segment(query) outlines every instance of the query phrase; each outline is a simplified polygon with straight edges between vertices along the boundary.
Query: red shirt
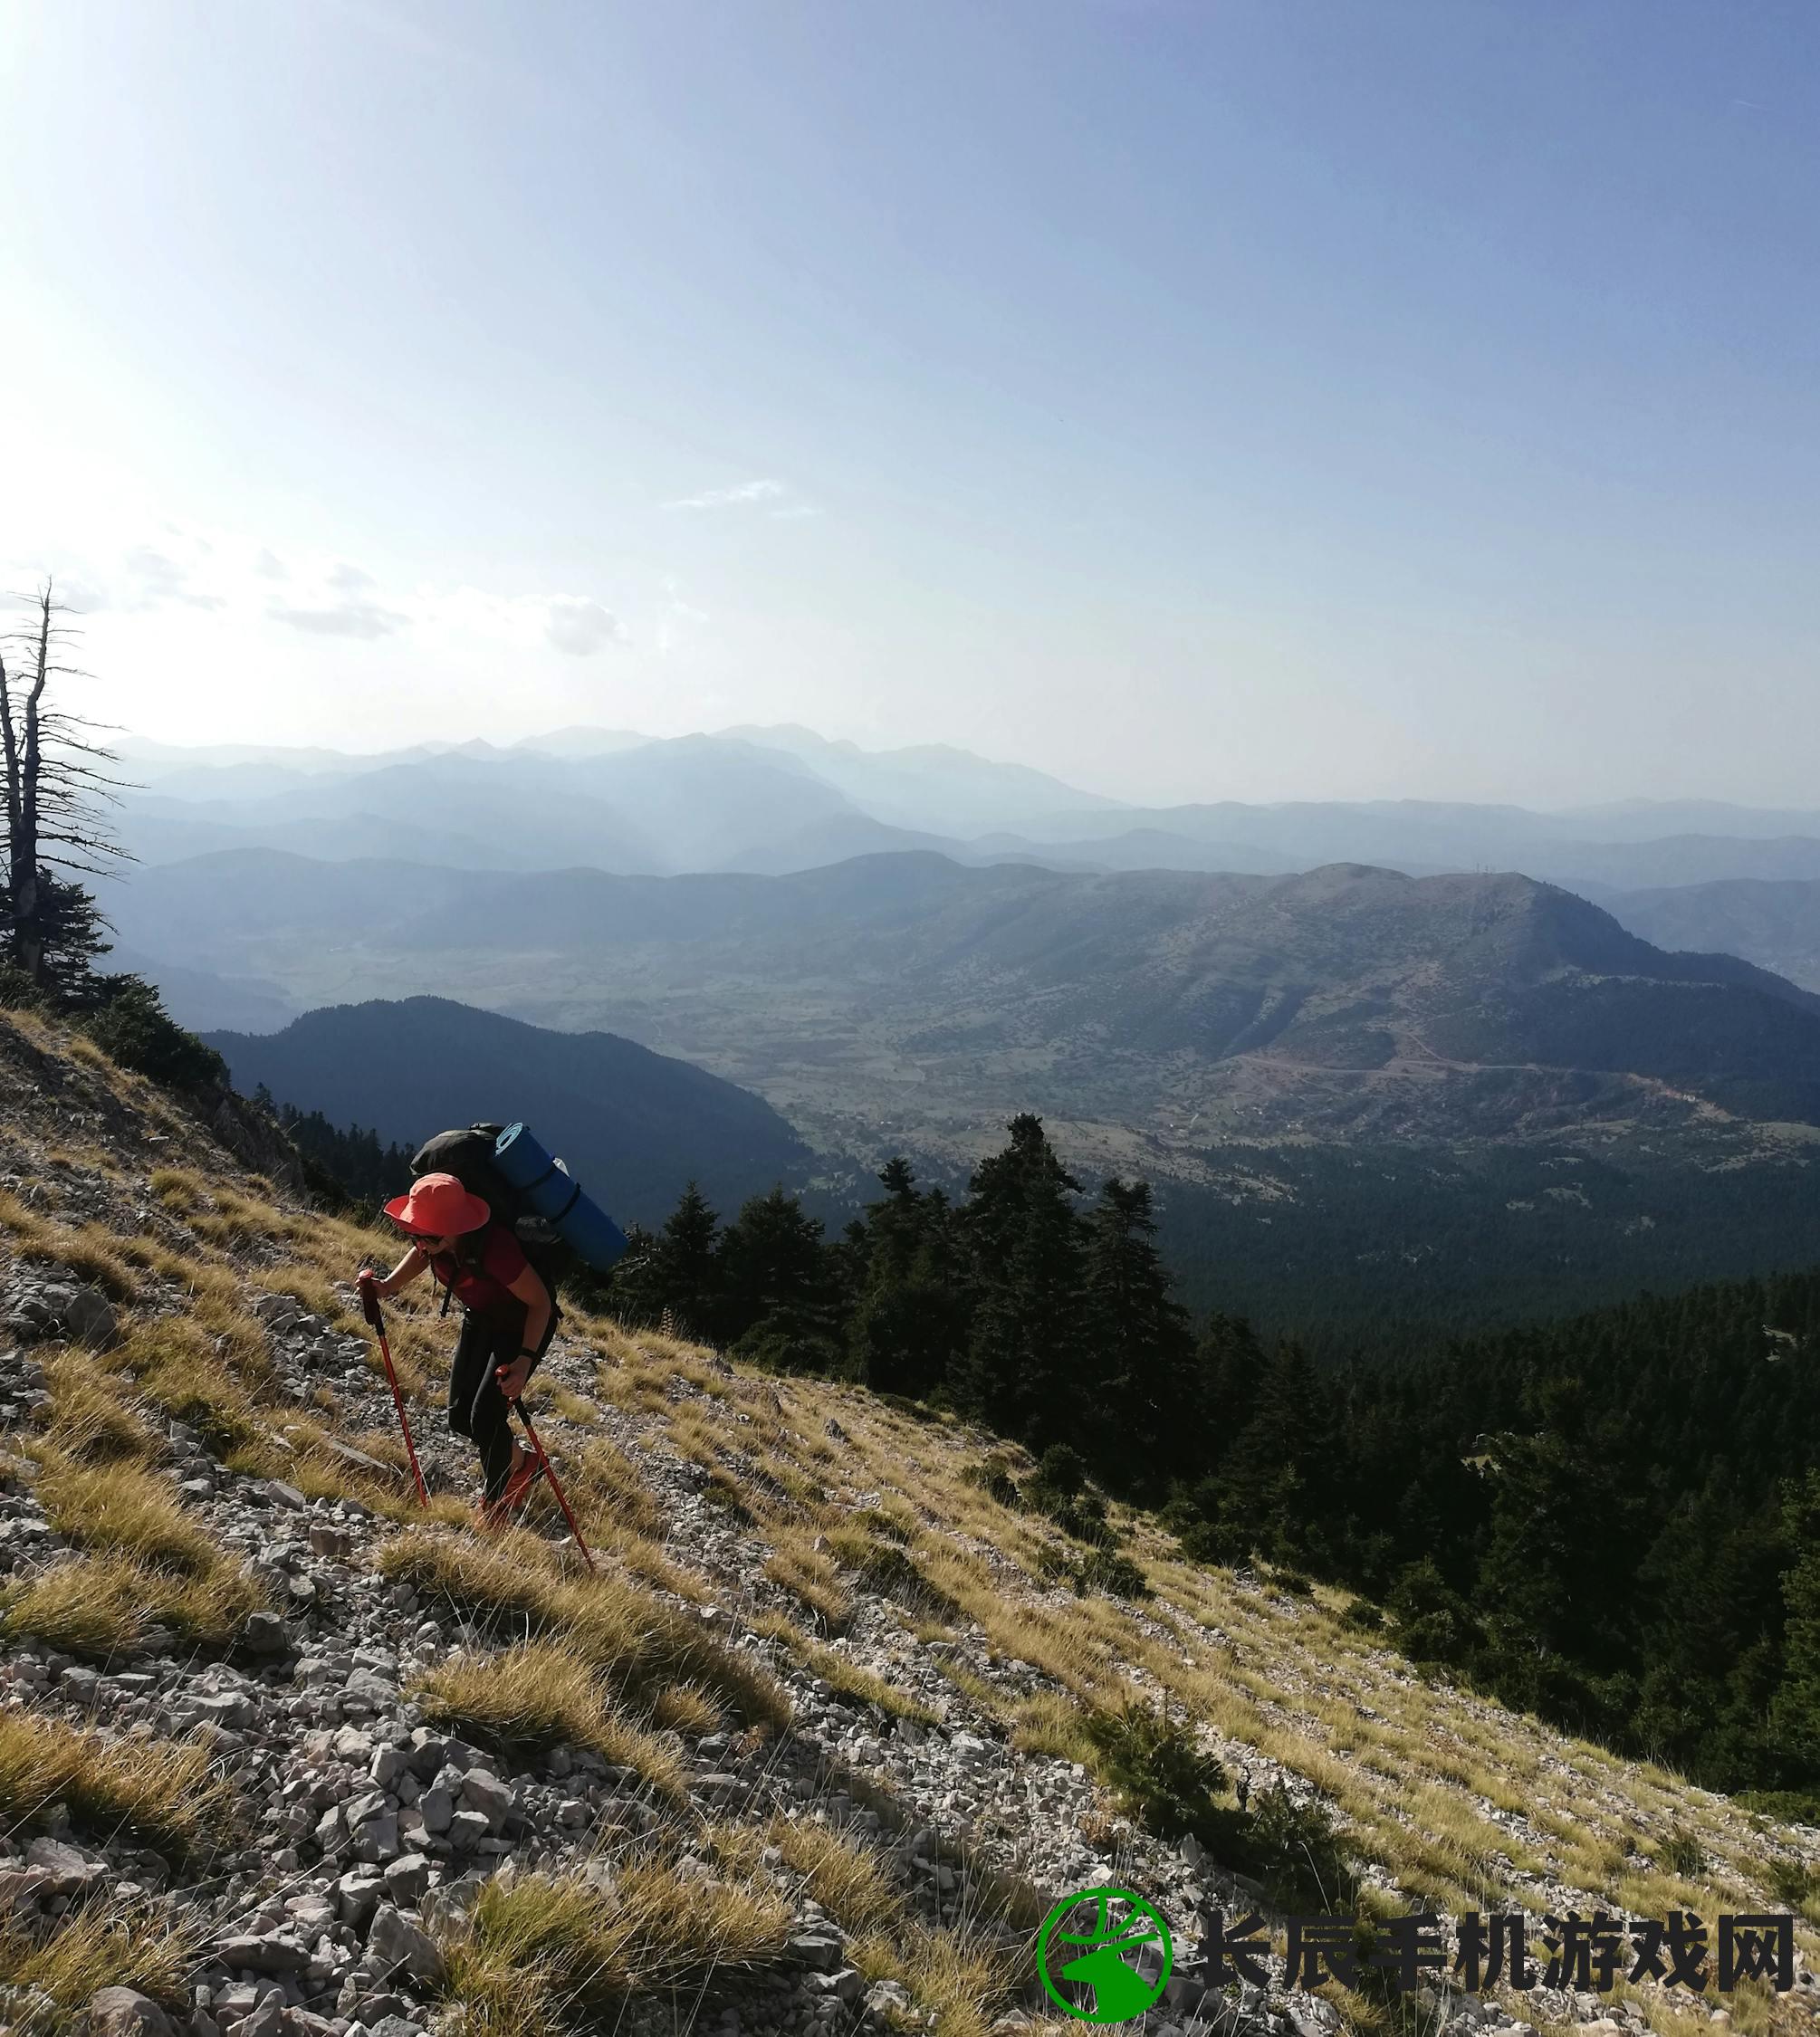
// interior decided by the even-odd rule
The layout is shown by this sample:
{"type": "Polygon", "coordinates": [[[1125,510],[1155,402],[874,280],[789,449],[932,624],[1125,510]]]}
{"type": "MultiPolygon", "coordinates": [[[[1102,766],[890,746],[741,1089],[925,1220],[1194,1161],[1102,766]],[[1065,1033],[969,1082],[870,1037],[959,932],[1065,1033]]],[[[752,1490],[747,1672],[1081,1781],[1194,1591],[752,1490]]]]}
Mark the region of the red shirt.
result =
{"type": "Polygon", "coordinates": [[[523,1310],[525,1305],[508,1290],[523,1273],[529,1263],[516,1238],[505,1227],[492,1222],[482,1234],[477,1253],[466,1247],[460,1255],[436,1254],[428,1259],[434,1277],[470,1310],[496,1318],[523,1310]]]}

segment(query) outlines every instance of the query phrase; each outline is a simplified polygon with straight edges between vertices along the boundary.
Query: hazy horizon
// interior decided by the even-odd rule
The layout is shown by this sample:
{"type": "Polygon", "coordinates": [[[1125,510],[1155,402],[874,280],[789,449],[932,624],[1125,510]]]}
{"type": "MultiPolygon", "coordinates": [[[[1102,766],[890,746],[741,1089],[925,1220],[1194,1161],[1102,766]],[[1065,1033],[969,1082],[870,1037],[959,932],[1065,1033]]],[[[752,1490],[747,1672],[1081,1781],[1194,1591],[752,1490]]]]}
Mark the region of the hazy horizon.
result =
{"type": "Polygon", "coordinates": [[[1414,799],[1566,807],[1643,799],[1805,807],[1820,726],[1810,561],[1820,511],[1815,467],[1820,15],[1768,0],[1718,13],[1688,0],[1505,8],[1413,0],[1348,11],[1246,0],[1020,0],[849,12],[807,0],[633,0],[610,10],[392,0],[254,9],[187,0],[0,0],[0,234],[9,274],[0,370],[14,398],[0,522],[0,592],[50,573],[85,611],[83,710],[160,740],[379,749],[591,723],[666,734],[791,722],[873,750],[944,742],[1130,803],[1414,799]]]}

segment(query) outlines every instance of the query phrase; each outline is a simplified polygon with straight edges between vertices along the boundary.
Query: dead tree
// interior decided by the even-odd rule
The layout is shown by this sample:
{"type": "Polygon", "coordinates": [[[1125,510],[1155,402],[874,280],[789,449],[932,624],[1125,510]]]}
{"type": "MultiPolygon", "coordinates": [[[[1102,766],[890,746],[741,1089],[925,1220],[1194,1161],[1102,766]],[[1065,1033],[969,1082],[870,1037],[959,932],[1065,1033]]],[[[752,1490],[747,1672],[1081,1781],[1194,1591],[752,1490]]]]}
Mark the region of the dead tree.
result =
{"type": "Polygon", "coordinates": [[[37,989],[65,999],[80,990],[92,957],[109,949],[101,933],[107,924],[79,877],[107,875],[129,857],[111,835],[106,808],[117,806],[125,783],[103,768],[115,762],[114,752],[92,739],[100,727],[54,702],[56,684],[83,675],[65,657],[74,634],[47,578],[38,594],[25,598],[26,623],[0,638],[0,755],[4,755],[6,844],[5,885],[0,898],[0,935],[11,962],[37,989]]]}

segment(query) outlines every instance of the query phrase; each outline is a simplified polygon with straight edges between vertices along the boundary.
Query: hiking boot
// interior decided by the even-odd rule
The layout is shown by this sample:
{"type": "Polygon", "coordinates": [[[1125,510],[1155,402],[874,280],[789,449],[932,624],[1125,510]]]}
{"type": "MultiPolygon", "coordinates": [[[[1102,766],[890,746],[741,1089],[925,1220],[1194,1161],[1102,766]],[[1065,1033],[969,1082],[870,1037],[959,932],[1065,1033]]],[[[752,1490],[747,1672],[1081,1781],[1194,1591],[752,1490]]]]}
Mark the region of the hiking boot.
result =
{"type": "Polygon", "coordinates": [[[497,1504],[508,1518],[520,1513],[527,1502],[530,1491],[541,1474],[541,1464],[533,1455],[525,1453],[514,1467],[497,1504]]]}

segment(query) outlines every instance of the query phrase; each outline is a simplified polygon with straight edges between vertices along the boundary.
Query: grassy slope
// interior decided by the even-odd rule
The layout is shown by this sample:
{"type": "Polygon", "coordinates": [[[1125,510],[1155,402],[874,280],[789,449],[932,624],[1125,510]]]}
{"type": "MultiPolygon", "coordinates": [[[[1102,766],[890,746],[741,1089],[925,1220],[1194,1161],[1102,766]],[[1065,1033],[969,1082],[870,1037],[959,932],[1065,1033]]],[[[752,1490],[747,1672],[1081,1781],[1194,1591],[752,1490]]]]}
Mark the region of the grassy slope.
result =
{"type": "MultiPolygon", "coordinates": [[[[763,1732],[768,1698],[740,1685],[715,1637],[742,1628],[762,1634],[773,1661],[793,1655],[832,1682],[914,1718],[927,1708],[850,1658],[841,1637],[857,1593],[911,1582],[903,1646],[982,1630],[964,1652],[1031,1666],[1021,1696],[952,1667],[964,1722],[1032,1749],[1091,1760],[1079,1729],[1086,1708],[1161,1691],[1187,1710],[1231,1767],[1280,1768],[1320,1792],[1393,1907],[1557,1908],[1567,1892],[1641,1916],[1785,1908],[1768,1879],[1775,1865],[1804,1857],[1795,1837],[1651,1765],[1624,1762],[1476,1697],[1419,1680],[1401,1660],[1341,1624],[1339,1601],[1180,1563],[1146,1519],[1119,1516],[1155,1596],[1131,1603],[1047,1586],[1041,1559],[1060,1539],[1045,1521],[1009,1511],[962,1475],[990,1440],[834,1384],[753,1374],[703,1350],[580,1316],[551,1372],[541,1413],[611,1581],[597,1592],[529,1535],[514,1565],[551,1644],[611,1669],[612,1709],[591,1726],[662,1781],[665,1725],[684,1723],[702,1694],[763,1732]],[[722,1500],[735,1542],[666,1544],[665,1481],[688,1466],[722,1500]],[[712,1630],[691,1609],[719,1608],[712,1630]]],[[[380,1246],[359,1227],[285,1209],[154,1091],[53,1028],[0,1013],[0,1172],[22,1184],[0,1195],[0,1253],[74,1267],[116,1296],[129,1334],[106,1360],[74,1358],[53,1369],[54,1423],[17,1472],[80,1497],[83,1463],[142,1464],[145,1421],[175,1411],[231,1441],[237,1463],[323,1494],[345,1493],[409,1526],[402,1487],[347,1465],[325,1445],[333,1432],[388,1462],[398,1457],[378,1377],[359,1406],[278,1404],[263,1334],[243,1307],[249,1289],[290,1291],[351,1333],[359,1327],[338,1283],[380,1246]],[[69,1183],[101,1179],[116,1214],[107,1222],[66,1222],[69,1183]]],[[[974,2029],[993,1990],[990,1954],[901,1922],[874,1949],[877,1972],[903,1972],[954,2032],[974,2029]]],[[[465,1530],[465,1505],[445,1500],[437,1556],[404,1534],[374,1560],[485,1607],[489,1559],[465,1530]]],[[[401,1308],[393,1348],[429,1430],[446,1329],[401,1308]]],[[[172,1598],[225,1591],[218,1554],[189,1547],[159,1572],[172,1598]]],[[[133,1528],[76,1560],[93,1568],[147,1564],[157,1509],[147,1503],[133,1528]]],[[[1729,2003],[1739,2028],[1795,2027],[1796,2003],[1742,1988],[1729,2003]]],[[[979,1841],[1008,1870],[1028,1864],[1027,1837],[1011,1818],[979,1841]]],[[[1658,2030],[1705,2029],[1707,2011],[1638,1998],[1658,2030]]],[[[1799,1939],[1810,1962],[1820,1956],[1820,1900],[1807,1899],[1799,1939]]],[[[100,1617],[139,1618],[129,1593],[101,1592],[100,1617]]],[[[549,1703],[570,1702],[572,1673],[552,1656],[549,1703]]],[[[862,1860],[837,1863],[846,1879],[872,1887],[862,1860]]],[[[751,1838],[726,1832],[722,1857],[733,1860],[751,1838]]]]}

